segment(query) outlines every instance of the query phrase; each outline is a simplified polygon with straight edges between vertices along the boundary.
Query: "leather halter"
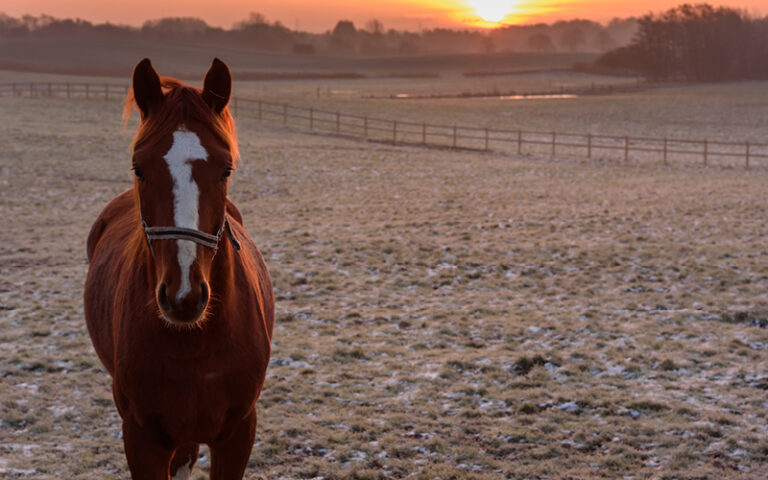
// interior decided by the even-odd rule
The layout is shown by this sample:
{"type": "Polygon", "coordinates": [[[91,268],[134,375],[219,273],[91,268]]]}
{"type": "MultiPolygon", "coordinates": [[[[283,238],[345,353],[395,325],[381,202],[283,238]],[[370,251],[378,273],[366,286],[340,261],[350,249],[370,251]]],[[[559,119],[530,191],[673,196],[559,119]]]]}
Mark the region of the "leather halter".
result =
{"type": "Polygon", "coordinates": [[[235,237],[232,231],[226,216],[223,223],[215,235],[209,234],[196,229],[172,226],[148,226],[142,217],[141,222],[151,254],[154,254],[152,247],[152,240],[188,240],[212,249],[216,252],[223,232],[225,232],[235,250],[240,250],[241,246],[239,242],[235,237]]]}

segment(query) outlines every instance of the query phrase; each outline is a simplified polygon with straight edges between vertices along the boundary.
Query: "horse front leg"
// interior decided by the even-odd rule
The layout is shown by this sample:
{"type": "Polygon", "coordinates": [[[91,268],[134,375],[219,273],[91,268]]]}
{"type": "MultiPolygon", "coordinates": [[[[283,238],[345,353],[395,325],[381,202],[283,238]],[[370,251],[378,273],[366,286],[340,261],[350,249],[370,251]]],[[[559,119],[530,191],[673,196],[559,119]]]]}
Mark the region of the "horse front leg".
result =
{"type": "Polygon", "coordinates": [[[123,420],[123,427],[124,447],[132,480],[169,480],[169,470],[173,449],[166,446],[151,432],[141,427],[131,420],[123,420]]]}
{"type": "Polygon", "coordinates": [[[232,434],[227,438],[209,445],[211,452],[211,467],[210,480],[238,480],[242,479],[247,465],[254,441],[257,421],[255,406],[252,411],[236,425],[232,434]]]}
{"type": "Polygon", "coordinates": [[[176,450],[173,455],[170,466],[170,474],[171,480],[188,480],[195,463],[196,463],[199,451],[199,444],[195,443],[190,443],[179,446],[176,450]]]}

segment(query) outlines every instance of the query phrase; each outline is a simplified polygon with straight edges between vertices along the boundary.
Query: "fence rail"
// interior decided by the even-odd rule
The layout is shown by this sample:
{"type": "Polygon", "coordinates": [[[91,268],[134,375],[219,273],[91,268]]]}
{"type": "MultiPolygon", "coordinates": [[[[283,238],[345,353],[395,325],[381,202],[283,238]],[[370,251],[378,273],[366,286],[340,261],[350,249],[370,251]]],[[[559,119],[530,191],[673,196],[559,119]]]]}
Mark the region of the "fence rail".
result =
{"type": "MultiPolygon", "coordinates": [[[[737,142],[630,136],[619,136],[558,132],[499,129],[396,120],[261,100],[233,97],[231,105],[234,114],[241,118],[252,118],[310,130],[392,143],[484,151],[501,151],[510,153],[599,159],[626,163],[695,164],[751,168],[768,166],[768,143],[750,142],[737,142]]],[[[128,86],[119,84],[107,84],[58,82],[42,83],[0,83],[0,96],[56,96],[96,98],[124,98],[128,86]]]]}
{"type": "Polygon", "coordinates": [[[38,97],[47,96],[51,97],[56,96],[96,98],[110,99],[115,97],[120,98],[124,98],[128,87],[126,85],[103,83],[53,82],[14,82],[10,83],[0,83],[0,97],[7,96],[27,96],[38,97]]]}

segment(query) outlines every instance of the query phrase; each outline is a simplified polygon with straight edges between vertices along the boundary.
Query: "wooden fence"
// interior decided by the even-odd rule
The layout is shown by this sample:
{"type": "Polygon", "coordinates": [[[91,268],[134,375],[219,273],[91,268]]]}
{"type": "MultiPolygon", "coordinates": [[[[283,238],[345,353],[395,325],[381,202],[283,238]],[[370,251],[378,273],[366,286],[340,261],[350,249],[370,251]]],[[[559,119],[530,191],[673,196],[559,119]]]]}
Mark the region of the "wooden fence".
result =
{"type": "Polygon", "coordinates": [[[56,82],[13,82],[11,83],[0,83],[0,97],[7,96],[19,96],[42,97],[64,96],[67,98],[78,97],[111,99],[109,98],[125,98],[126,92],[128,87],[125,85],[102,83],[104,84],[90,83],[56,82]]]}
{"type": "MultiPolygon", "coordinates": [[[[691,164],[710,166],[754,168],[768,166],[768,143],[748,142],[734,142],[629,136],[619,136],[503,129],[421,123],[405,120],[389,119],[268,101],[233,97],[231,107],[237,118],[251,118],[314,131],[384,142],[432,147],[538,155],[552,157],[597,159],[619,163],[691,164]]],[[[0,96],[56,96],[96,98],[124,98],[127,88],[126,84],[62,83],[0,83],[0,96]]]]}

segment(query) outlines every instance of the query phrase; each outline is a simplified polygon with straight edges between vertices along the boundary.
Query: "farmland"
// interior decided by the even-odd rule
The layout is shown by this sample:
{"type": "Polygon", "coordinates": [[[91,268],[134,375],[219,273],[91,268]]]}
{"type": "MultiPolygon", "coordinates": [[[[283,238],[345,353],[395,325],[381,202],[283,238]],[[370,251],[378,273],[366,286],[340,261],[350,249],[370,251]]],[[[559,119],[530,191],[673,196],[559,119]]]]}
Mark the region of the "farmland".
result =
{"type": "MultiPolygon", "coordinates": [[[[309,134],[241,116],[238,121],[243,158],[229,191],[273,274],[278,309],[271,364],[259,407],[259,429],[246,478],[442,479],[609,478],[764,478],[767,470],[768,274],[766,172],[716,168],[640,166],[396,146],[309,134]]],[[[28,478],[126,478],[119,419],[112,403],[109,380],[91,348],[82,314],[82,284],[87,270],[84,242],[92,221],[107,200],[131,185],[128,145],[132,134],[120,125],[121,104],[95,99],[1,98],[0,127],[0,409],[0,474],[28,478]]],[[[367,93],[426,90],[428,80],[377,79],[366,81],[240,83],[234,94],[424,121],[442,121],[613,133],[697,135],[763,141],[768,87],[765,83],[671,87],[615,96],[517,102],[483,99],[417,100],[362,99],[367,93]]],[[[448,79],[436,83],[443,90],[485,89],[500,79],[485,79],[475,87],[448,79]]],[[[585,77],[534,77],[524,82],[595,81],[585,77]]],[[[210,462],[205,451],[192,477],[204,479],[210,462]]]]}

